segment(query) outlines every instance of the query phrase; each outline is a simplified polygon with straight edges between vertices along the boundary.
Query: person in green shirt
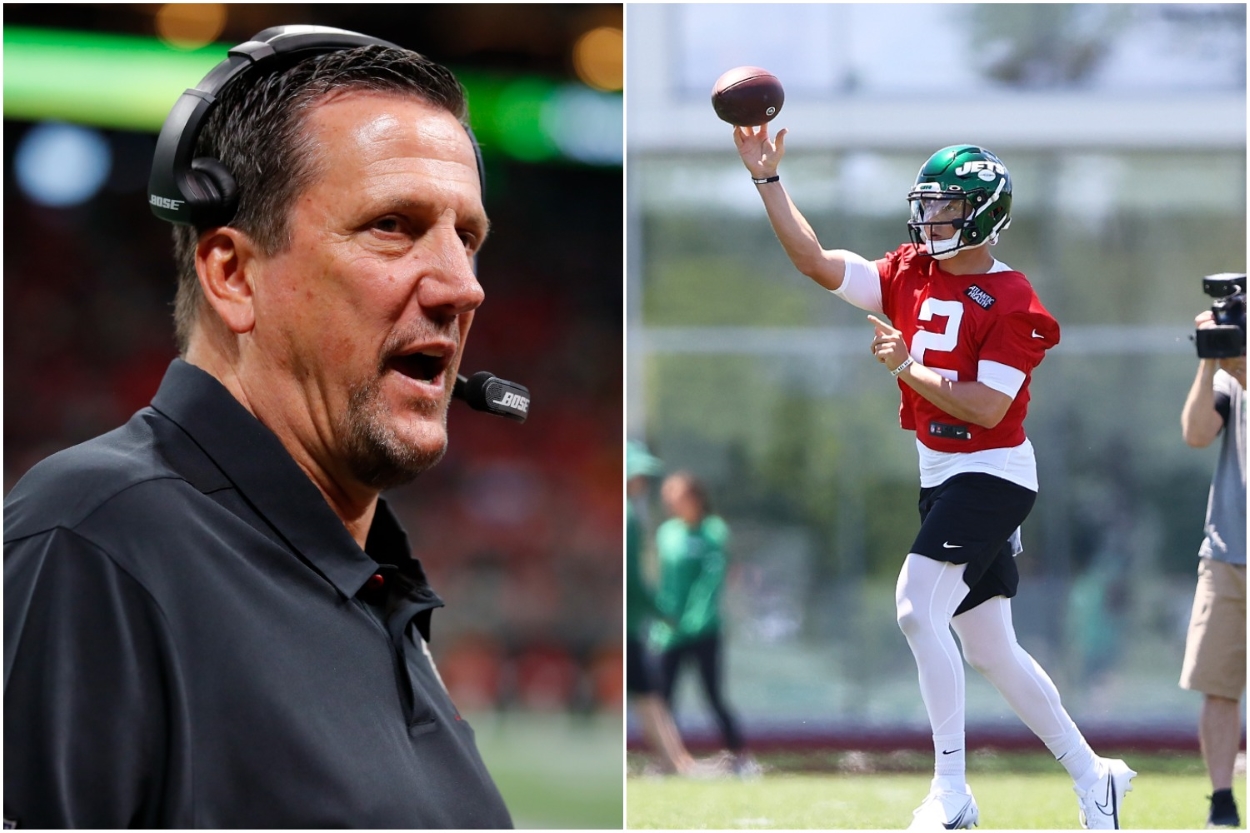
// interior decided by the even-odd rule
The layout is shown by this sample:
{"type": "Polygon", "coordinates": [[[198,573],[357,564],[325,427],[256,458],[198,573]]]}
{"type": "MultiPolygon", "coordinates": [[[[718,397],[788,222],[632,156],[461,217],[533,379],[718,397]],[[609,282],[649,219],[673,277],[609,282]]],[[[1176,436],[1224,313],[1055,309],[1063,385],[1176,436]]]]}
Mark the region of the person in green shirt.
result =
{"type": "Polygon", "coordinates": [[[666,477],[660,495],[672,517],[661,524],[656,533],[660,577],[656,603],[663,617],[652,625],[651,639],[660,652],[661,692],[670,709],[677,674],[682,666],[692,661],[698,670],[704,694],[714,713],[735,772],[742,775],[759,773],[759,766],[747,752],[737,720],[725,702],[722,687],[722,630],[720,602],[727,566],[727,547],[731,533],[723,519],[711,513],[704,485],[691,472],[679,471],[666,477]]]}
{"type": "Polygon", "coordinates": [[[649,480],[662,472],[662,463],[639,442],[630,441],[627,446],[626,557],[626,690],[631,701],[637,706],[645,735],[649,742],[663,757],[666,768],[680,775],[690,775],[696,773],[697,765],[685,747],[666,703],[661,696],[646,654],[645,635],[647,623],[661,617],[654,595],[645,578],[642,565],[642,551],[646,533],[635,502],[644,499],[649,486],[649,480]]]}

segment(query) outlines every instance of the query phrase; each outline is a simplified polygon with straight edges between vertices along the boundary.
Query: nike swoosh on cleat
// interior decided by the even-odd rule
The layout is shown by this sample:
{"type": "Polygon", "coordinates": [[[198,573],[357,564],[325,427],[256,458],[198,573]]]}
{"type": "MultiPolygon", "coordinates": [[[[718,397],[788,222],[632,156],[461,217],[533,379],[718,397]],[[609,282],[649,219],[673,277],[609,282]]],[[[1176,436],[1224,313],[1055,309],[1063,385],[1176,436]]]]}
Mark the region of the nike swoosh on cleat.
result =
{"type": "Polygon", "coordinates": [[[1115,822],[1118,830],[1118,816],[1117,799],[1114,788],[1114,776],[1109,774],[1108,779],[1107,799],[1105,803],[1095,801],[1095,805],[1103,814],[1111,817],[1115,822]]]}
{"type": "Polygon", "coordinates": [[[970,801],[960,812],[958,816],[949,823],[944,823],[943,827],[950,830],[962,828],[965,817],[971,805],[970,801]]]}

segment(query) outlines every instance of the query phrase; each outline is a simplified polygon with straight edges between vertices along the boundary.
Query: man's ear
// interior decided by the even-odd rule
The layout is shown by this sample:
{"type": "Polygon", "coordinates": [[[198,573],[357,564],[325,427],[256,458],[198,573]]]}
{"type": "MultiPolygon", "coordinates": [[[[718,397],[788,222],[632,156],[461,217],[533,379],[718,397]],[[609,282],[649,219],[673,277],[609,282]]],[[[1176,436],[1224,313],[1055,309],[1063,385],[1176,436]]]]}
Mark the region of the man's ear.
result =
{"type": "Polygon", "coordinates": [[[231,227],[219,227],[203,234],[196,247],[196,270],[205,300],[229,330],[238,335],[250,332],[255,324],[253,271],[257,265],[257,251],[255,245],[245,233],[231,227]]]}

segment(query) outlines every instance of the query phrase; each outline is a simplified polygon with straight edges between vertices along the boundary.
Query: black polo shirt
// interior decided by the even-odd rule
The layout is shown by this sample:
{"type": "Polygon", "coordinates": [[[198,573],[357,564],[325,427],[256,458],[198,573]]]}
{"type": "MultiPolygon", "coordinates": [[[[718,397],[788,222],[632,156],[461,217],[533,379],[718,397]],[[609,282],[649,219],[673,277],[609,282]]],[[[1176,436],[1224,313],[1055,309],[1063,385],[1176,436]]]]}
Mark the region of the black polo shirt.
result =
{"type": "Polygon", "coordinates": [[[425,650],[432,608],[441,607],[394,516],[381,500],[363,551],[279,441],[211,376],[176,359],[151,405],[113,432],[52,456],[27,473],[4,501],[4,818],[22,827],[303,827],[456,828],[511,827],[510,816],[476,749],[473,732],[453,706],[425,650]]]}

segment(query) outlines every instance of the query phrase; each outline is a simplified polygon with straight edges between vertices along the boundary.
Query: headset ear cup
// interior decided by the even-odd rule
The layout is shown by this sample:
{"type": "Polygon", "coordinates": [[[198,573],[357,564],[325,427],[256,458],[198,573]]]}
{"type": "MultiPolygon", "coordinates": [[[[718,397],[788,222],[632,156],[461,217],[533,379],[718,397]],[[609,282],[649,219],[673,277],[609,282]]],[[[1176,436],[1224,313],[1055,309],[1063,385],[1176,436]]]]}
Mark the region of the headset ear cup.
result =
{"type": "Polygon", "coordinates": [[[238,186],[232,174],[219,160],[209,157],[197,157],[191,163],[193,189],[203,192],[194,196],[194,218],[196,227],[205,227],[228,224],[233,217],[237,208],[238,196],[238,186]]]}

